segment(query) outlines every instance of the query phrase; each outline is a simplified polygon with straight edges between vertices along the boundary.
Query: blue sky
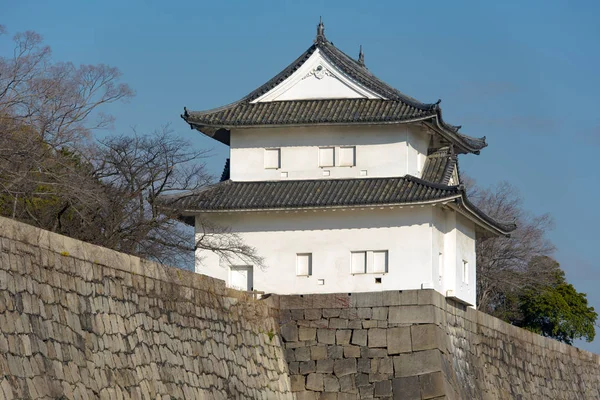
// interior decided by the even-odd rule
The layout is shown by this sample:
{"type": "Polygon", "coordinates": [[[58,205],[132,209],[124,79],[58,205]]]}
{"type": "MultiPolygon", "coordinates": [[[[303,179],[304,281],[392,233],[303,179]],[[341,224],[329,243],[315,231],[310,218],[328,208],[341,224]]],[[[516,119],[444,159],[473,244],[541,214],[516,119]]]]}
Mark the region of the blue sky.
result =
{"type": "MultiPolygon", "coordinates": [[[[487,136],[489,145],[480,156],[462,156],[460,167],[484,186],[506,179],[521,190],[526,208],[537,214],[549,213],[555,218],[555,228],[549,235],[558,248],[557,258],[578,290],[587,293],[591,304],[600,311],[600,268],[598,255],[600,216],[600,183],[597,160],[600,149],[600,115],[596,110],[600,81],[599,23],[600,3],[596,1],[412,2],[383,1],[225,2],[105,1],[101,2],[2,0],[0,21],[11,34],[29,29],[40,33],[52,48],[54,60],[86,64],[103,63],[118,67],[137,94],[130,102],[110,107],[117,120],[112,132],[149,131],[168,123],[181,135],[196,145],[215,149],[207,167],[216,174],[220,173],[228,148],[191,130],[179,117],[184,105],[193,110],[212,108],[235,101],[272,77],[312,44],[319,15],[323,16],[328,40],[353,57],[362,43],[367,66],[377,76],[407,94],[427,103],[441,98],[446,121],[463,125],[462,131],[473,136],[487,136]]],[[[591,344],[577,343],[580,347],[600,353],[600,338],[591,344]]],[[[0,38],[0,54],[10,49],[8,37],[0,38]]]]}

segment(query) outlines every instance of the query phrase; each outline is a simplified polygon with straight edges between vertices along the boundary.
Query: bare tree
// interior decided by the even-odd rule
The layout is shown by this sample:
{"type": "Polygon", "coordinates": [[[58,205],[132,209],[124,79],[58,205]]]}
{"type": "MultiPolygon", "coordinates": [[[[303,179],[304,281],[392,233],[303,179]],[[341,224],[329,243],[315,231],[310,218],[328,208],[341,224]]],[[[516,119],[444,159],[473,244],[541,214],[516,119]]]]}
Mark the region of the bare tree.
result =
{"type": "Polygon", "coordinates": [[[555,249],[545,234],[552,229],[553,222],[550,214],[533,215],[524,210],[521,197],[517,190],[507,182],[503,182],[490,189],[479,188],[471,178],[463,177],[472,201],[486,213],[500,220],[510,221],[515,220],[518,227],[509,237],[485,238],[477,241],[477,303],[480,310],[497,316],[501,312],[506,312],[507,295],[535,284],[550,283],[554,281],[554,271],[542,262],[531,262],[535,260],[550,260],[546,256],[551,256],[555,249]]]}
{"type": "Polygon", "coordinates": [[[35,131],[42,141],[54,148],[72,144],[87,137],[93,130],[108,127],[112,122],[112,117],[99,111],[100,106],[133,97],[133,92],[129,86],[119,81],[121,74],[118,69],[101,64],[75,66],[71,63],[55,63],[50,59],[51,51],[48,46],[43,46],[41,36],[34,32],[17,33],[13,38],[15,45],[12,55],[0,58],[0,118],[12,119],[25,124],[35,131]]]}
{"type": "MultiPolygon", "coordinates": [[[[132,97],[133,93],[128,86],[119,82],[120,74],[118,70],[104,65],[85,65],[76,67],[70,63],[55,63],[50,59],[51,52],[49,46],[43,46],[41,37],[32,31],[14,35],[14,48],[12,54],[0,57],[0,213],[55,231],[80,237],[83,232],[76,233],[71,230],[86,213],[86,209],[95,207],[94,201],[99,189],[94,180],[92,170],[81,162],[83,145],[93,130],[111,125],[112,117],[101,112],[103,105],[132,97]]],[[[0,34],[6,31],[1,27],[0,34]]]]}
{"type": "Polygon", "coordinates": [[[108,199],[110,206],[107,211],[103,241],[102,245],[162,262],[177,265],[190,265],[196,248],[213,252],[225,260],[242,259],[262,266],[262,260],[253,248],[245,244],[241,238],[227,228],[205,219],[197,223],[201,233],[193,240],[193,230],[178,220],[183,211],[178,202],[168,201],[185,193],[192,195],[211,183],[212,177],[208,175],[202,160],[210,153],[206,150],[194,151],[188,142],[177,137],[167,126],[149,135],[117,136],[103,140],[95,155],[95,162],[98,177],[110,189],[108,199]]]}

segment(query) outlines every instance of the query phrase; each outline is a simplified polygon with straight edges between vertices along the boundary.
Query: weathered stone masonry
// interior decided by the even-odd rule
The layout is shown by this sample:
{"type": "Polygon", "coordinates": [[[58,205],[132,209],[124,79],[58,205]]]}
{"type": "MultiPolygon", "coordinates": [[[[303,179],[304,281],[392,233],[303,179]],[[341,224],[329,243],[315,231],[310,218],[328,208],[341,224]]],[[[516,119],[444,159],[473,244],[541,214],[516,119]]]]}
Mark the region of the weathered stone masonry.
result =
{"type": "Polygon", "coordinates": [[[449,300],[431,290],[294,296],[274,296],[258,301],[240,292],[225,288],[222,281],[153,263],[0,218],[0,399],[32,398],[37,399],[236,399],[355,399],[359,398],[422,399],[600,399],[600,356],[522,330],[449,300]]]}
{"type": "Polygon", "coordinates": [[[433,290],[293,296],[281,296],[276,306],[280,308],[281,331],[288,361],[292,388],[298,399],[344,399],[367,398],[408,399],[600,399],[600,356],[531,333],[445,298],[433,290]]]}
{"type": "Polygon", "coordinates": [[[57,235],[0,217],[0,399],[26,398],[43,399],[172,399],[291,398],[287,369],[274,318],[269,317],[269,304],[253,300],[238,291],[226,289],[223,282],[197,274],[167,267],[57,235]]]}

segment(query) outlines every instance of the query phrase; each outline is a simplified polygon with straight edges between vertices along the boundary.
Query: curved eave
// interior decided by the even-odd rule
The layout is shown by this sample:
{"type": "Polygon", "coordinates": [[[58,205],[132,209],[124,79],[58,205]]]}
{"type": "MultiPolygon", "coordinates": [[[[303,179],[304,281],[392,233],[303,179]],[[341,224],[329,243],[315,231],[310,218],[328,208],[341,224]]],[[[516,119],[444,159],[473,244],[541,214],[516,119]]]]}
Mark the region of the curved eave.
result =
{"type": "Polygon", "coordinates": [[[463,192],[461,197],[457,198],[452,207],[464,215],[486,231],[488,234],[485,236],[492,236],[496,237],[499,236],[510,237],[511,232],[517,228],[517,224],[513,223],[498,221],[486,214],[469,201],[465,193],[463,192]]]}

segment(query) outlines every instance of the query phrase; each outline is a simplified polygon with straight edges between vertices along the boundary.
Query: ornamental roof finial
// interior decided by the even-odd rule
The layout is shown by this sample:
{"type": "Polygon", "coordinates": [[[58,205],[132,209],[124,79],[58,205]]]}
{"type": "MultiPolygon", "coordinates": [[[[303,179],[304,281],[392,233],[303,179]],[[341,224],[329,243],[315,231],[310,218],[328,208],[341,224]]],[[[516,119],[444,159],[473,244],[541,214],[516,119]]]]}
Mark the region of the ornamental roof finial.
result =
{"type": "Polygon", "coordinates": [[[323,43],[326,41],[324,33],[324,25],[322,21],[322,17],[320,17],[320,21],[318,25],[317,26],[317,33],[315,41],[315,43],[320,44],[318,43],[323,43]]]}
{"type": "Polygon", "coordinates": [[[364,60],[364,55],[362,47],[362,45],[360,45],[360,47],[358,59],[358,63],[362,66],[364,66],[365,65],[364,60]]]}

